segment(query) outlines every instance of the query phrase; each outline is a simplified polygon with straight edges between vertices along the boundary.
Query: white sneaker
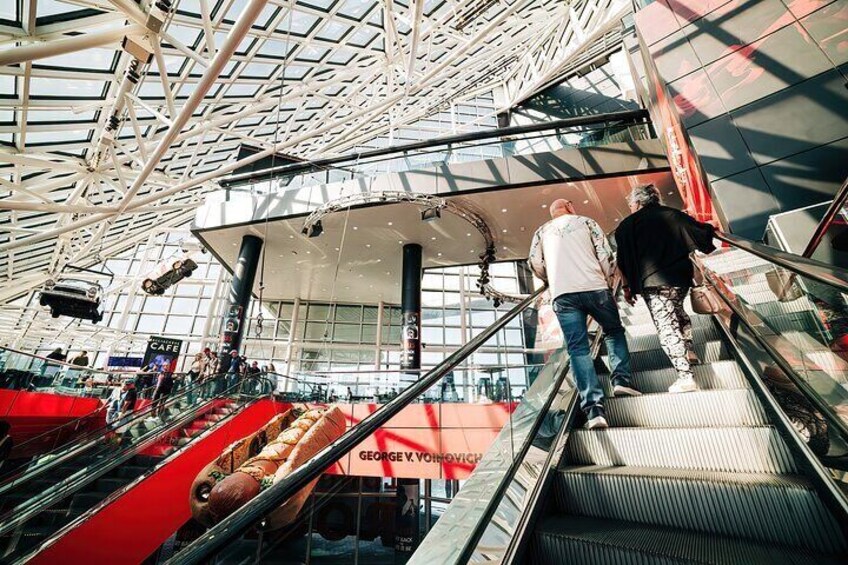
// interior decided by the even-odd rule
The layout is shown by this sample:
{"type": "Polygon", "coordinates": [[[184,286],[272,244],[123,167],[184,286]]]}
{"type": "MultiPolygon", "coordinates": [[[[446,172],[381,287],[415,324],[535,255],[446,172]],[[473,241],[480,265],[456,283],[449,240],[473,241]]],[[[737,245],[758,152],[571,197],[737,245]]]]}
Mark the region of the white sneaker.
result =
{"type": "Polygon", "coordinates": [[[604,429],[609,427],[608,423],[604,416],[598,416],[593,418],[588,421],[586,426],[588,430],[597,429],[604,429]]]}
{"type": "Polygon", "coordinates": [[[630,396],[635,397],[640,396],[643,394],[634,388],[626,386],[620,385],[614,385],[613,388],[613,395],[617,397],[620,396],[630,396]]]}
{"type": "Polygon", "coordinates": [[[694,379],[688,378],[679,378],[669,387],[668,392],[673,394],[691,392],[698,391],[699,389],[698,385],[695,383],[694,379]]]}
{"type": "Polygon", "coordinates": [[[688,351],[687,354],[687,359],[691,366],[692,365],[701,365],[702,363],[701,359],[698,356],[696,352],[692,351],[688,351]]]}

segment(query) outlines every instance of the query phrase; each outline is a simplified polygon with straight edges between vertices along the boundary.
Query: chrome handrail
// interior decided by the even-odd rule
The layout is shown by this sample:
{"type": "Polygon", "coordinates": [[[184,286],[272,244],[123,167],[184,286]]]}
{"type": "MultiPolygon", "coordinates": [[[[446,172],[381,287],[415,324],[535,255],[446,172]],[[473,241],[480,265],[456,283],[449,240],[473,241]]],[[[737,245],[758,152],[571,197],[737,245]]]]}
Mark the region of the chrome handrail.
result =
{"type": "Polygon", "coordinates": [[[720,232],[716,232],[715,237],[728,244],[781,267],[796,274],[833,287],[848,294],[848,270],[833,266],[823,262],[783,251],[760,243],[755,242],[733,235],[720,232]]]}
{"type": "Polygon", "coordinates": [[[88,371],[93,373],[117,375],[133,377],[145,374],[157,374],[162,371],[138,371],[120,370],[98,369],[92,367],[76,365],[66,361],[61,361],[48,358],[40,355],[19,350],[6,346],[0,346],[0,349],[42,361],[52,365],[64,366],[68,369],[79,371],[88,371]]]}
{"type": "Polygon", "coordinates": [[[543,286],[447,358],[430,372],[401,392],[398,396],[376,410],[355,426],[350,428],[337,440],[320,451],[308,461],[275,484],[260,493],[247,505],[241,507],[228,517],[210,529],[169,561],[168,564],[196,564],[218,550],[234,537],[245,532],[261,517],[266,515],[318,477],[331,465],[372,434],[459,364],[532,303],[548,286],[543,286]]]}

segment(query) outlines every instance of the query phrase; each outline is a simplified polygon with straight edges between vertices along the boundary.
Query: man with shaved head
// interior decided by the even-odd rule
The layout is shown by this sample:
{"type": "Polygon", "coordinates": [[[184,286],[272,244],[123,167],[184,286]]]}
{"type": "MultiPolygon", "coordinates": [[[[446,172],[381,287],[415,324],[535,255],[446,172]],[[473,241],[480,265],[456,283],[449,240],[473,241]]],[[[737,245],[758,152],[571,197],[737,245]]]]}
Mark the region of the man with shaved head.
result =
{"type": "Polygon", "coordinates": [[[548,283],[554,311],[562,328],[581,400],[581,408],[587,415],[589,429],[608,427],[603,406],[604,395],[590,352],[587,317],[591,316],[603,329],[610,361],[612,390],[614,395],[637,396],[641,394],[631,383],[630,355],[612,288],[615,271],[615,258],[606,236],[598,224],[590,218],[577,215],[573,204],[569,200],[559,199],[550,204],[551,220],[539,228],[533,237],[528,260],[531,270],[541,279],[548,283]]]}

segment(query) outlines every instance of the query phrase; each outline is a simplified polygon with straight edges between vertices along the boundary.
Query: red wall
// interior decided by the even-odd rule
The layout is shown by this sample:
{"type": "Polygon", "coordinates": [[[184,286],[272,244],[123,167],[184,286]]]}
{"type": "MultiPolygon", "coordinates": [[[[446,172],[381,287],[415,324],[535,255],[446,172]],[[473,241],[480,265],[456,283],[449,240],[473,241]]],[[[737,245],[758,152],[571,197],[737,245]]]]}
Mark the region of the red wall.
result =
{"type": "Polygon", "coordinates": [[[138,564],[151,554],[191,516],[189,504],[189,490],[197,474],[225,448],[234,441],[255,431],[277,413],[288,406],[269,400],[261,400],[245,409],[208,436],[195,443],[180,455],[145,479],[132,489],[37,555],[31,563],[84,563],[88,565],[101,564],[105,565],[138,564]]]}
{"type": "Polygon", "coordinates": [[[83,426],[75,430],[69,428],[47,436],[35,444],[28,446],[27,453],[13,451],[13,457],[30,456],[49,449],[68,439],[74,433],[91,429],[105,425],[105,411],[93,414],[102,404],[100,399],[56,394],[0,389],[0,419],[6,420],[10,425],[10,434],[16,446],[34,437],[54,429],[72,420],[91,414],[92,418],[85,421],[83,426]]]}

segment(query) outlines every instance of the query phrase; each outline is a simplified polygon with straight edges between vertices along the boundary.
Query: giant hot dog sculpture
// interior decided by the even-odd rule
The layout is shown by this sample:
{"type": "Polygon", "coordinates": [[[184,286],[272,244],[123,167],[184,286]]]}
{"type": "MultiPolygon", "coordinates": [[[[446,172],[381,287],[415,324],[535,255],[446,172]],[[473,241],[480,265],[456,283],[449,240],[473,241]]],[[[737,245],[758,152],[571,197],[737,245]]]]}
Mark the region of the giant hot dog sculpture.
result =
{"type": "MultiPolygon", "coordinates": [[[[224,518],[256,496],[263,490],[286,476],[344,433],[345,421],[342,413],[336,406],[306,410],[299,406],[284,414],[276,417],[264,428],[267,432],[272,424],[289,423],[259,454],[246,460],[230,474],[219,473],[214,482],[204,505],[194,504],[195,490],[192,491],[192,508],[196,519],[202,523],[210,525],[224,518]],[[297,415],[296,419],[290,419],[291,415],[297,415]]],[[[294,520],[316,484],[315,479],[268,516],[265,522],[266,529],[273,530],[283,527],[294,520]]],[[[208,477],[208,473],[201,472],[197,480],[208,477]]],[[[271,433],[265,437],[274,437],[271,433]]]]}

